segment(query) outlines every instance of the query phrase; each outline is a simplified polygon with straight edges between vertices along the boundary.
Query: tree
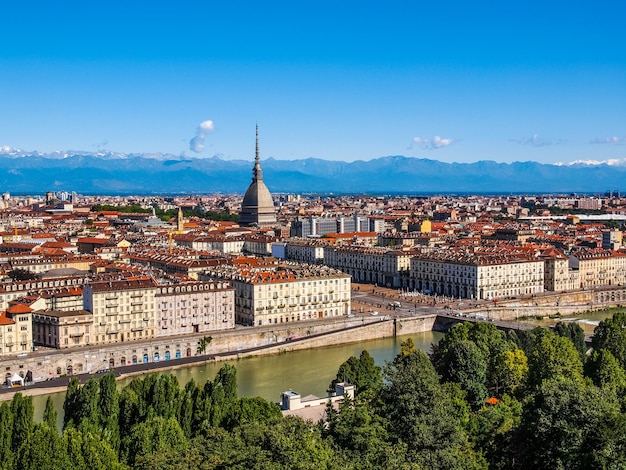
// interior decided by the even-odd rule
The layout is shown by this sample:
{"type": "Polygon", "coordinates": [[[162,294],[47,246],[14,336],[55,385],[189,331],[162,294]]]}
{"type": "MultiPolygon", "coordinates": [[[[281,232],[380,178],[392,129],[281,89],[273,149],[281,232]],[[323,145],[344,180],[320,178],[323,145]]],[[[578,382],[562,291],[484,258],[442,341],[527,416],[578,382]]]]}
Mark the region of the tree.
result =
{"type": "Polygon", "coordinates": [[[137,424],[133,427],[129,436],[124,436],[124,457],[126,462],[132,466],[138,457],[148,455],[163,449],[169,449],[179,452],[184,451],[188,446],[188,442],[183,431],[175,418],[166,418],[157,416],[137,424]]]}
{"type": "Polygon", "coordinates": [[[19,392],[15,394],[11,403],[11,412],[13,416],[13,422],[11,440],[11,451],[20,456],[22,447],[27,445],[34,426],[34,419],[33,421],[34,409],[31,397],[25,397],[19,392]]]}
{"type": "Polygon", "coordinates": [[[11,449],[13,432],[13,423],[14,419],[10,404],[6,402],[0,404],[0,461],[8,469],[14,468],[13,464],[15,455],[11,449]]]}
{"type": "Polygon", "coordinates": [[[204,336],[198,340],[197,350],[196,355],[200,355],[205,353],[208,346],[211,342],[213,337],[209,336],[204,336]]]}
{"type": "Polygon", "coordinates": [[[601,321],[594,331],[594,335],[592,343],[594,350],[607,349],[617,359],[623,368],[626,368],[626,312],[621,311],[614,314],[612,318],[601,321]]]}
{"type": "Polygon", "coordinates": [[[525,406],[518,436],[520,446],[518,456],[521,468],[554,469],[624,468],[626,464],[626,424],[615,395],[578,381],[561,378],[560,379],[544,381],[538,388],[531,401],[525,406]]]}
{"type": "Polygon", "coordinates": [[[413,341],[412,338],[408,338],[408,339],[401,343],[401,348],[400,355],[403,356],[408,356],[416,352],[417,350],[413,341]]]}
{"type": "Polygon", "coordinates": [[[474,430],[472,437],[477,448],[483,452],[490,464],[490,468],[501,469],[514,468],[515,456],[512,452],[516,438],[515,433],[521,422],[522,404],[515,399],[505,394],[495,405],[489,404],[485,405],[473,415],[474,425],[474,430]]]}
{"type": "Polygon", "coordinates": [[[496,380],[496,387],[495,394],[500,397],[502,393],[514,395],[526,384],[528,373],[528,360],[523,350],[518,349],[511,351],[505,351],[501,352],[496,363],[493,372],[493,376],[496,380]]]}
{"type": "Polygon", "coordinates": [[[43,422],[47,424],[50,428],[56,430],[57,428],[57,412],[54,407],[53,402],[51,396],[48,396],[46,402],[43,417],[43,422]]]}
{"type": "Polygon", "coordinates": [[[575,347],[579,352],[583,361],[587,351],[587,347],[585,341],[585,333],[578,323],[574,322],[560,322],[555,325],[554,332],[560,336],[565,337],[571,340],[575,347]]]}
{"type": "Polygon", "coordinates": [[[446,364],[443,379],[447,381],[451,381],[459,384],[461,388],[467,392],[467,399],[474,409],[481,407],[487,398],[487,361],[482,352],[474,342],[465,340],[467,341],[460,341],[450,347],[447,353],[446,364]]]}
{"type": "Polygon", "coordinates": [[[484,463],[481,458],[473,453],[459,422],[454,419],[456,411],[444,390],[439,383],[437,374],[430,360],[423,352],[418,350],[412,353],[397,356],[394,361],[384,366],[384,376],[386,383],[383,392],[383,416],[390,422],[390,431],[392,436],[406,443],[411,458],[420,466],[433,469],[444,468],[484,468],[484,463]]]}
{"type": "Polygon", "coordinates": [[[363,350],[358,358],[352,356],[339,367],[337,374],[329,386],[329,392],[334,392],[335,388],[335,384],[345,382],[356,385],[356,395],[361,394],[371,389],[376,389],[382,385],[382,375],[381,368],[375,364],[375,361],[368,351],[363,350]]]}
{"type": "Polygon", "coordinates": [[[583,370],[579,352],[575,348],[573,344],[569,339],[559,336],[548,330],[543,330],[543,334],[539,335],[528,358],[528,366],[529,368],[528,383],[531,388],[535,388],[540,387],[543,381],[563,378],[571,380],[581,384],[583,380],[583,370]]]}
{"type": "Polygon", "coordinates": [[[623,397],[626,391],[626,373],[617,360],[609,350],[605,349],[601,349],[598,351],[595,350],[585,365],[585,370],[586,374],[593,382],[596,386],[602,389],[609,389],[615,392],[619,397],[623,397]]]}

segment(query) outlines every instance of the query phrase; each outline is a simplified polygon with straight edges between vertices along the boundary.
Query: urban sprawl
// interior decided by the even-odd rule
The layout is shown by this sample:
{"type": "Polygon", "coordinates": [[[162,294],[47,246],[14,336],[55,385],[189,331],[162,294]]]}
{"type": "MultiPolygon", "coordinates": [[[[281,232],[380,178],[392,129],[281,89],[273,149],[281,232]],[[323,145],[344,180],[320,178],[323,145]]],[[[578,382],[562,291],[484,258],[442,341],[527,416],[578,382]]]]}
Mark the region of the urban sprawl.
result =
{"type": "Polygon", "coordinates": [[[252,328],[304,321],[318,321],[351,315],[353,282],[449,298],[493,302],[523,296],[620,286],[626,282],[626,250],[622,247],[626,202],[616,190],[596,197],[569,195],[529,196],[334,196],[270,195],[264,182],[257,150],[252,182],[244,196],[219,195],[166,197],[144,196],[86,196],[63,192],[27,197],[4,194],[1,201],[0,288],[0,357],[12,359],[5,368],[6,378],[29,371],[40,379],[72,373],[91,373],[103,366],[100,359],[48,364],[41,352],[126,344],[126,352],[112,354],[106,368],[180,358],[195,354],[195,342],[184,342],[185,337],[235,329],[236,324],[252,328]],[[158,350],[131,345],[170,339],[158,350]],[[35,350],[39,356],[37,364],[25,361],[35,350]],[[205,214],[223,215],[212,219],[205,214]]]}

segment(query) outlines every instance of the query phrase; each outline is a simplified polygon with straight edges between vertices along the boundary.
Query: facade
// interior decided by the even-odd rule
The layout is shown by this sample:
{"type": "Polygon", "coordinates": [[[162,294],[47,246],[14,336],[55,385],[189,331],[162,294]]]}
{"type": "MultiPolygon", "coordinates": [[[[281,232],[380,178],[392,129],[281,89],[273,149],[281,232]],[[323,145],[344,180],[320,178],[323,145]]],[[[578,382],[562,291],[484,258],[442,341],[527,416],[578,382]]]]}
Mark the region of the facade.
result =
{"type": "Polygon", "coordinates": [[[59,349],[86,346],[91,344],[91,334],[93,330],[93,317],[92,313],[85,310],[75,310],[73,311],[37,311],[33,313],[33,332],[35,345],[59,349]]]}
{"type": "Polygon", "coordinates": [[[570,253],[569,260],[570,268],[578,271],[579,277],[580,288],[587,288],[599,286],[624,285],[626,282],[626,253],[598,248],[577,248],[570,253]]]}
{"type": "Polygon", "coordinates": [[[94,325],[91,341],[92,344],[108,344],[120,342],[154,338],[156,333],[155,296],[157,289],[151,278],[145,277],[132,280],[102,281],[85,284],[83,291],[84,309],[92,313],[94,325]]]}
{"type": "Polygon", "coordinates": [[[553,249],[541,254],[545,264],[544,273],[544,287],[546,291],[562,292],[577,289],[580,283],[579,278],[579,271],[570,268],[569,263],[569,258],[560,250],[553,249]]]}
{"type": "Polygon", "coordinates": [[[191,282],[186,283],[158,286],[155,295],[155,304],[158,318],[157,323],[156,336],[160,337],[198,333],[208,331],[222,330],[234,328],[234,307],[235,289],[224,282],[191,282]]]}
{"type": "Polygon", "coordinates": [[[13,305],[0,316],[0,355],[6,355],[24,353],[29,352],[33,350],[32,309],[23,304],[13,305]]]}
{"type": "Polygon", "coordinates": [[[236,322],[244,325],[259,326],[343,316],[350,313],[351,303],[351,290],[350,276],[325,266],[314,266],[291,263],[260,266],[252,264],[248,265],[242,263],[238,265],[220,266],[205,273],[203,277],[227,280],[236,288],[235,307],[236,322]]]}
{"type": "Polygon", "coordinates": [[[324,249],[328,244],[325,240],[305,239],[290,239],[285,242],[285,259],[302,263],[311,264],[319,264],[323,262],[324,258],[324,249]]]}
{"type": "Polygon", "coordinates": [[[260,227],[271,227],[276,225],[276,216],[275,209],[272,197],[268,189],[263,180],[263,176],[260,163],[258,139],[258,125],[256,131],[256,143],[255,162],[252,181],[246,192],[242,203],[240,215],[240,224],[244,226],[253,225],[260,227]]]}
{"type": "Polygon", "coordinates": [[[324,250],[324,264],[338,269],[351,275],[354,282],[374,283],[382,286],[393,287],[406,287],[408,283],[411,253],[403,251],[380,248],[347,246],[334,247],[326,246],[324,250]]]}
{"type": "Polygon", "coordinates": [[[423,292],[462,298],[495,300],[501,298],[508,298],[519,295],[536,294],[544,291],[544,262],[525,253],[512,251],[508,252],[485,251],[476,253],[457,250],[447,250],[418,255],[411,259],[411,282],[413,288],[423,292]]]}

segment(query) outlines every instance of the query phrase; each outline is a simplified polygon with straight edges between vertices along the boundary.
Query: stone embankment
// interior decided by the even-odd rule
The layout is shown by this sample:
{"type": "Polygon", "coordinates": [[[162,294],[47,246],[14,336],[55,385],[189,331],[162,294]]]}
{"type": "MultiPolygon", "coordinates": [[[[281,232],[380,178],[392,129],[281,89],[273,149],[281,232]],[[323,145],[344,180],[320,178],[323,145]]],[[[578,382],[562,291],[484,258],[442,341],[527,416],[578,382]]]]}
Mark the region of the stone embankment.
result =
{"type": "MultiPolygon", "coordinates": [[[[107,370],[114,371],[118,377],[183,367],[206,361],[232,360],[255,355],[276,354],[292,351],[394,336],[431,331],[437,315],[428,315],[417,317],[393,319],[387,316],[349,317],[307,322],[289,323],[264,327],[239,327],[229,331],[212,333],[210,343],[202,354],[197,353],[198,343],[204,334],[187,337],[109,345],[105,347],[39,351],[20,357],[3,358],[0,363],[5,370],[13,372],[30,370],[39,383],[15,390],[31,393],[47,393],[65,388],[70,375],[77,375],[82,381],[93,374],[107,370]],[[160,360],[155,361],[156,354],[160,360]]],[[[2,389],[0,395],[0,400],[10,398],[10,390],[2,389]]]]}

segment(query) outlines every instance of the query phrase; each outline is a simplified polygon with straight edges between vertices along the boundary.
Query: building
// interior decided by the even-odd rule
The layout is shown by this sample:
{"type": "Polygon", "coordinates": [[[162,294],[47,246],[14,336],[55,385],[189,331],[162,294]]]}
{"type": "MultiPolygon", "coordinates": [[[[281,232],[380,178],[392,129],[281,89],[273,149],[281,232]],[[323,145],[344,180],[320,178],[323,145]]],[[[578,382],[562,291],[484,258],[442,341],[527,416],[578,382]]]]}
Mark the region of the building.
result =
{"type": "Polygon", "coordinates": [[[350,313],[351,303],[351,290],[350,276],[326,266],[315,266],[292,263],[281,263],[275,262],[263,263],[253,258],[243,258],[230,265],[217,266],[203,274],[200,279],[220,279],[229,281],[235,288],[235,310],[236,322],[244,325],[259,326],[343,316],[350,313]]]}
{"type": "Polygon", "coordinates": [[[578,271],[579,275],[580,288],[587,288],[601,286],[607,286],[624,285],[626,282],[626,253],[617,251],[607,250],[600,248],[589,248],[579,247],[570,251],[569,260],[569,265],[571,269],[578,271]]]}
{"type": "Polygon", "coordinates": [[[93,316],[91,312],[84,310],[62,311],[37,311],[33,313],[33,327],[34,343],[39,346],[61,349],[66,348],[86,346],[91,343],[91,339],[90,335],[93,330],[93,316]]]}
{"type": "Polygon", "coordinates": [[[83,289],[83,295],[84,309],[92,313],[94,325],[91,341],[92,344],[108,344],[120,342],[154,338],[156,331],[155,294],[158,289],[150,277],[140,277],[133,279],[127,279],[112,281],[99,281],[86,284],[83,289]]]}
{"type": "Polygon", "coordinates": [[[389,287],[406,287],[408,283],[411,253],[404,251],[372,247],[338,246],[339,247],[325,246],[324,251],[324,264],[338,269],[351,275],[354,282],[371,283],[389,287]]]}
{"type": "Polygon", "coordinates": [[[253,174],[252,181],[244,196],[241,208],[240,217],[240,224],[244,226],[255,225],[261,227],[271,227],[276,225],[276,216],[275,209],[272,197],[268,189],[263,180],[263,175],[260,163],[258,139],[258,125],[256,131],[256,140],[255,163],[253,170],[253,174]]]}
{"type": "Polygon", "coordinates": [[[411,283],[413,288],[423,292],[461,298],[482,299],[493,300],[527,294],[536,294],[544,291],[544,261],[535,257],[530,253],[520,250],[497,248],[486,248],[475,251],[455,249],[443,250],[419,254],[411,259],[411,283]]]}
{"type": "Polygon", "coordinates": [[[9,307],[5,312],[0,315],[0,355],[5,355],[19,353],[26,353],[33,350],[32,313],[32,309],[24,304],[17,303],[9,307]]]}
{"type": "Polygon", "coordinates": [[[155,295],[155,306],[158,314],[156,336],[159,337],[197,333],[234,328],[234,319],[235,289],[224,282],[191,282],[186,283],[158,286],[155,295]]]}

